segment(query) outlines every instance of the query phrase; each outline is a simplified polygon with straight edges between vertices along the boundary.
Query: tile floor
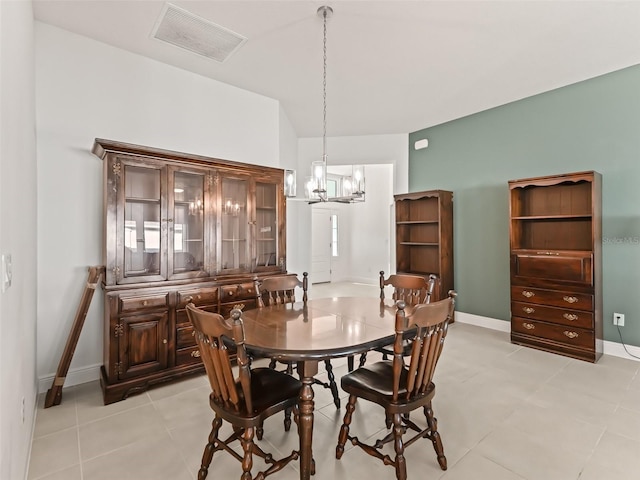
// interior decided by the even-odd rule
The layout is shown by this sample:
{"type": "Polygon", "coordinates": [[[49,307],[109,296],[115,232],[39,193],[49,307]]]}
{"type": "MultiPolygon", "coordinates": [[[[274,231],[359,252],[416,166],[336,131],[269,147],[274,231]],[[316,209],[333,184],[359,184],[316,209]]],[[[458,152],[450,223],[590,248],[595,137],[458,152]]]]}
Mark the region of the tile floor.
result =
{"type": "MultiPolygon", "coordinates": [[[[407,448],[408,479],[485,480],[637,480],[640,476],[640,363],[606,355],[595,365],[510,344],[508,334],[459,323],[452,324],[436,375],[437,393],[433,403],[450,469],[442,473],[430,443],[423,440],[407,448]]],[[[39,400],[28,480],[174,480],[195,479],[212,417],[208,404],[209,384],[204,376],[165,385],[111,405],[103,406],[98,381],[64,389],[62,405],[43,410],[43,395],[39,400]]],[[[338,413],[327,390],[317,387],[314,433],[314,453],[318,480],[363,478],[394,479],[394,470],[348,444],[342,460],[335,460],[335,446],[343,411],[338,413]]],[[[384,420],[381,408],[360,400],[352,425],[352,433],[362,438],[380,437],[384,420]]],[[[265,427],[264,448],[287,454],[298,445],[295,432],[283,432],[281,415],[275,415],[265,427]]],[[[311,296],[348,295],[378,295],[377,286],[338,284],[312,285],[311,296]]],[[[239,478],[240,464],[224,453],[216,454],[208,479],[239,478]]],[[[299,479],[296,462],[272,478],[291,480],[299,479]]],[[[336,376],[347,372],[345,361],[334,361],[336,376]]]]}

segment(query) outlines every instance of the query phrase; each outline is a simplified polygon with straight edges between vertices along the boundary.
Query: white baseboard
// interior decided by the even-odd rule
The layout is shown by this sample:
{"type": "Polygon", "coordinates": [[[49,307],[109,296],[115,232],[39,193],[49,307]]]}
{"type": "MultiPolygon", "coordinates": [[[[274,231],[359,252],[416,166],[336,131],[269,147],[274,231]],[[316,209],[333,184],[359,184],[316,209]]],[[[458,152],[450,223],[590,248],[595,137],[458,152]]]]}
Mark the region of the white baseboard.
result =
{"type": "MultiPolygon", "coordinates": [[[[64,381],[64,387],[68,387],[93,381],[100,379],[100,371],[101,365],[97,364],[72,370],[70,369],[64,381]]],[[[52,374],[42,377],[40,377],[38,381],[38,393],[42,393],[47,392],[51,387],[56,374],[52,374]]]]}
{"type": "MultiPolygon", "coordinates": [[[[455,316],[456,321],[486,328],[510,333],[510,322],[472,314],[456,311],[455,316]]],[[[626,349],[631,355],[626,352],[624,346],[620,343],[605,340],[603,343],[603,354],[634,360],[640,362],[640,348],[635,346],[626,346],[626,349]],[[631,357],[633,355],[638,358],[631,357]]]]}

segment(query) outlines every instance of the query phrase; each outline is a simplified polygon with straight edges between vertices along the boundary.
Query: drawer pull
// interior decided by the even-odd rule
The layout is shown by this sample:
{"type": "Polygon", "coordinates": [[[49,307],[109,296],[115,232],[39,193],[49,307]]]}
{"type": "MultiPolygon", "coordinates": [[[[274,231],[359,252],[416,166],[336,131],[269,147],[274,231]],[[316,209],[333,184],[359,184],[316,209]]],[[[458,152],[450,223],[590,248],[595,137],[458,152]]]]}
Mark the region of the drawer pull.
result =
{"type": "Polygon", "coordinates": [[[196,295],[196,297],[198,300],[202,300],[200,299],[202,298],[200,294],[196,295]]]}
{"type": "Polygon", "coordinates": [[[565,296],[564,295],[563,300],[571,304],[578,302],[578,298],[577,297],[569,296],[565,296]]]}
{"type": "Polygon", "coordinates": [[[535,325],[534,325],[530,323],[523,323],[523,327],[528,330],[532,330],[535,329],[535,325]]]}
{"type": "Polygon", "coordinates": [[[197,358],[201,357],[201,354],[199,350],[193,350],[190,355],[195,358],[197,358]]]}
{"type": "Polygon", "coordinates": [[[561,255],[557,252],[545,251],[539,251],[535,253],[538,255],[553,255],[557,256],[561,255]]]}
{"type": "Polygon", "coordinates": [[[535,311],[535,309],[530,307],[523,307],[523,311],[528,314],[534,313],[535,311]]]}
{"type": "Polygon", "coordinates": [[[522,290],[522,295],[526,297],[526,298],[530,298],[536,295],[535,294],[534,292],[524,290],[523,292],[522,290]]]}
{"type": "Polygon", "coordinates": [[[574,321],[578,319],[578,315],[575,314],[565,313],[564,312],[563,317],[566,319],[570,321],[574,321]]]}
{"type": "Polygon", "coordinates": [[[142,305],[145,306],[149,305],[148,304],[148,302],[149,301],[146,300],[142,301],[142,305]]]}
{"type": "Polygon", "coordinates": [[[564,331],[563,334],[567,337],[571,339],[577,338],[580,335],[576,332],[570,331],[564,331]]]}

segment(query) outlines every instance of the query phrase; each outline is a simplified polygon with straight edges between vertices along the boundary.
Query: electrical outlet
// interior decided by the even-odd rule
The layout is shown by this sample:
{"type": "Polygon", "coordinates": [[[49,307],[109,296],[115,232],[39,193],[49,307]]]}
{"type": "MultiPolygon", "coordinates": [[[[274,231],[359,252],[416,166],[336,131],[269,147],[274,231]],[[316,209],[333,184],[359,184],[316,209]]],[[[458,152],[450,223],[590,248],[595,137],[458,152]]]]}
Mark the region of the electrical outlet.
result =
{"type": "Polygon", "coordinates": [[[613,324],[619,326],[624,326],[625,322],[625,315],[620,313],[614,313],[613,316],[613,324]]]}

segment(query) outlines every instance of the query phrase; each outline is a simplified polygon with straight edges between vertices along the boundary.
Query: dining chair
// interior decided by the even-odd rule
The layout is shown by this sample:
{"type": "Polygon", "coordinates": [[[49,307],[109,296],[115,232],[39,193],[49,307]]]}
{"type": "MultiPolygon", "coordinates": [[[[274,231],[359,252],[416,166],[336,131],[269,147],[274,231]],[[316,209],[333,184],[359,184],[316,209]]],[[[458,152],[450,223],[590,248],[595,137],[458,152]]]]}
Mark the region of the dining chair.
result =
{"type": "MultiPolygon", "coordinates": [[[[426,280],[424,276],[405,274],[392,274],[386,280],[384,277],[384,271],[379,271],[380,301],[384,303],[385,297],[385,287],[389,286],[393,287],[392,299],[395,301],[403,300],[407,305],[415,305],[421,303],[430,303],[438,277],[431,273],[426,280]]],[[[393,356],[393,350],[392,345],[372,349],[383,354],[383,360],[387,360],[388,356],[393,356]]],[[[360,355],[359,367],[361,367],[366,363],[367,351],[360,355]]],[[[352,362],[352,358],[349,358],[349,371],[353,370],[352,362]]],[[[408,353],[408,345],[404,342],[407,349],[405,355],[408,353]]]]}
{"type": "MultiPolygon", "coordinates": [[[[271,454],[264,451],[253,441],[256,429],[261,428],[265,419],[283,410],[289,417],[293,409],[297,420],[298,397],[302,382],[289,375],[269,368],[252,368],[244,345],[244,328],[240,309],[232,310],[230,319],[226,320],[220,315],[202,310],[190,303],[185,307],[188,317],[194,328],[194,333],[212,390],[209,399],[210,406],[215,413],[211,431],[203,453],[201,466],[198,473],[198,480],[206,479],[213,454],[223,449],[242,464],[242,480],[261,479],[284,468],[289,462],[298,458],[300,452],[294,451],[288,456],[276,461],[271,454]],[[267,469],[252,476],[253,454],[264,459],[267,469]],[[230,422],[233,431],[227,439],[220,438],[219,434],[223,421],[230,422]],[[237,370],[238,378],[234,377],[231,351],[235,351],[238,366],[237,370]],[[232,445],[238,439],[240,443],[241,451],[234,450],[232,445]]],[[[289,430],[285,420],[285,430],[289,430]]]]}
{"type": "MultiPolygon", "coordinates": [[[[295,288],[301,288],[303,293],[302,301],[306,303],[308,299],[308,273],[303,271],[303,278],[302,282],[295,274],[267,277],[262,279],[254,278],[258,309],[268,305],[272,305],[288,303],[295,303],[295,288]]],[[[330,360],[325,360],[325,367],[329,382],[324,382],[314,377],[314,383],[323,386],[331,391],[334,403],[339,410],[340,406],[340,400],[338,388],[332,366],[330,360]]],[[[287,365],[286,372],[292,374],[293,372],[293,366],[291,362],[283,362],[287,365]]],[[[270,367],[276,368],[276,360],[271,358],[270,367]]]]}
{"type": "Polygon", "coordinates": [[[393,361],[381,361],[361,367],[343,376],[341,380],[342,389],[350,394],[336,449],[336,458],[341,459],[347,439],[370,455],[395,468],[397,480],[406,480],[407,476],[404,450],[420,438],[428,438],[432,442],[441,470],[447,470],[447,462],[432,407],[435,390],[433,375],[444,344],[449,322],[453,316],[456,293],[451,291],[446,299],[432,303],[409,306],[402,300],[398,301],[395,322],[395,340],[393,346],[393,361]],[[373,445],[364,443],[348,433],[358,398],[375,403],[384,408],[386,417],[392,420],[390,432],[382,439],[376,441],[373,445]],[[427,428],[418,427],[409,417],[409,413],[421,407],[426,418],[427,428]],[[381,452],[382,447],[392,440],[394,444],[395,455],[393,459],[381,452]],[[407,364],[405,360],[403,342],[409,334],[411,353],[407,364]],[[418,432],[407,440],[403,441],[403,435],[410,431],[418,432]]]}

